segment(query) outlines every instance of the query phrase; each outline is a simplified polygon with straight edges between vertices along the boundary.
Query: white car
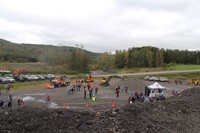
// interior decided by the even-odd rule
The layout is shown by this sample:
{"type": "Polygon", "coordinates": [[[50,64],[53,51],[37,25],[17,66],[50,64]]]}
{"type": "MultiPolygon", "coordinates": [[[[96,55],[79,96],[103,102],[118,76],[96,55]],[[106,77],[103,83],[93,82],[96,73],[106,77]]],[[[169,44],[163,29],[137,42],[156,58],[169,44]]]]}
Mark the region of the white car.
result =
{"type": "Polygon", "coordinates": [[[160,81],[163,82],[168,82],[170,80],[165,77],[160,77],[160,81]]]}
{"type": "Polygon", "coordinates": [[[145,78],[144,76],[144,80],[149,80],[150,76],[146,76],[145,78]]]}
{"type": "Polygon", "coordinates": [[[161,80],[157,77],[153,76],[154,77],[151,77],[147,80],[152,81],[157,81],[161,80]]]}
{"type": "Polygon", "coordinates": [[[47,78],[50,79],[54,79],[56,77],[52,74],[47,74],[47,78]]]}
{"type": "Polygon", "coordinates": [[[5,79],[9,80],[10,83],[15,83],[16,82],[14,78],[10,77],[5,77],[5,79]]]}

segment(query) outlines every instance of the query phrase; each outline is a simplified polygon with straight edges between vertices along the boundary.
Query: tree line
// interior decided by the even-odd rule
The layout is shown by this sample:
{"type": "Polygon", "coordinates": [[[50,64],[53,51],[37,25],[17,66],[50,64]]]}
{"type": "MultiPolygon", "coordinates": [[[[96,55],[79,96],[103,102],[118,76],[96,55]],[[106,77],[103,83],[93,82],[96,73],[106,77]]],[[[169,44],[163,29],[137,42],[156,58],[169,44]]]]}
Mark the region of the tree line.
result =
{"type": "Polygon", "coordinates": [[[181,50],[161,49],[154,47],[146,46],[148,47],[136,47],[130,48],[127,50],[117,50],[115,53],[114,63],[113,65],[118,68],[135,68],[139,67],[143,68],[148,67],[148,68],[159,67],[163,67],[167,64],[171,63],[180,64],[195,64],[199,65],[200,63],[200,51],[195,51],[181,50]]]}

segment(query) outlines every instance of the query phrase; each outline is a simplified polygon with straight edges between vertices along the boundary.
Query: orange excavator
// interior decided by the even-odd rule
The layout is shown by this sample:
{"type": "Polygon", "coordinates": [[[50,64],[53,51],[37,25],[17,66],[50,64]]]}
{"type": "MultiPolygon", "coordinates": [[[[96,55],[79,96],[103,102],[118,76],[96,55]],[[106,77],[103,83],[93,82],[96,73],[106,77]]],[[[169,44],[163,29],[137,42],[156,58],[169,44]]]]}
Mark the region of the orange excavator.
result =
{"type": "Polygon", "coordinates": [[[48,89],[52,89],[54,85],[55,88],[60,87],[62,87],[70,85],[70,77],[64,76],[56,76],[58,77],[54,77],[56,78],[50,82],[52,83],[46,83],[46,85],[48,89]]]}

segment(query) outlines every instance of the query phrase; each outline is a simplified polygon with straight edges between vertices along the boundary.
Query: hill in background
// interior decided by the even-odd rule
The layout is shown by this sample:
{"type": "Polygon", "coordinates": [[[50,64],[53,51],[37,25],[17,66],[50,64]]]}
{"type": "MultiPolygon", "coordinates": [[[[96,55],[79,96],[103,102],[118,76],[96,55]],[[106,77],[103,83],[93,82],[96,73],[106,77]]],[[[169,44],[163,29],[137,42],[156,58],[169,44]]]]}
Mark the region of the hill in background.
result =
{"type": "MultiPolygon", "coordinates": [[[[0,61],[3,62],[21,62],[19,63],[28,62],[52,62],[56,60],[60,57],[60,58],[64,58],[63,57],[67,60],[67,57],[68,59],[70,53],[77,50],[82,50],[82,49],[77,48],[75,47],[63,46],[59,46],[36,44],[23,44],[13,43],[9,41],[2,39],[0,39],[0,61]]],[[[91,61],[95,61],[97,57],[97,56],[101,55],[99,53],[95,53],[85,50],[82,51],[84,51],[91,61]]]]}

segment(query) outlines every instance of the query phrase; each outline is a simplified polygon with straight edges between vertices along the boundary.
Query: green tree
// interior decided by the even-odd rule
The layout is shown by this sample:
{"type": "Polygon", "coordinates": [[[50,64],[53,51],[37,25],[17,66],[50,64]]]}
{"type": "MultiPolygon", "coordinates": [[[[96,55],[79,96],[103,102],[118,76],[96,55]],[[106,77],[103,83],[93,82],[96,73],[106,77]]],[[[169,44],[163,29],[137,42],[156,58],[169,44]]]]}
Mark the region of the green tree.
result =
{"type": "Polygon", "coordinates": [[[162,48],[160,51],[159,49],[157,53],[156,54],[156,67],[163,67],[164,64],[163,55],[164,50],[162,48]]]}
{"type": "Polygon", "coordinates": [[[120,68],[124,68],[125,64],[125,49],[124,51],[118,50],[115,52],[115,61],[114,62],[116,67],[122,69],[120,68]]]}
{"type": "Polygon", "coordinates": [[[73,71],[75,72],[88,73],[89,71],[89,58],[83,49],[83,47],[78,45],[76,45],[77,49],[78,50],[72,51],[71,52],[68,64],[68,68],[73,71]]]}
{"type": "Polygon", "coordinates": [[[153,67],[153,62],[154,58],[153,57],[153,52],[149,50],[147,51],[146,52],[146,59],[148,63],[148,67],[153,67]]]}

